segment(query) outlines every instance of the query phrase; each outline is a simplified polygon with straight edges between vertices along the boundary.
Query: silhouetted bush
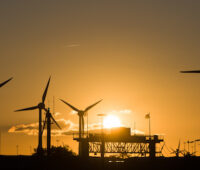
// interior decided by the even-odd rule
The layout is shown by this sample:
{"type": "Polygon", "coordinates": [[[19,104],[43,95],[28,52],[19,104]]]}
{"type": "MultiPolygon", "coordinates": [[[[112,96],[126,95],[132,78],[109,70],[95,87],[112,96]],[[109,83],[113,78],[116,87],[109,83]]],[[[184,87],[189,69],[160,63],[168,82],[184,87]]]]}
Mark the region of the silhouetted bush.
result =
{"type": "Polygon", "coordinates": [[[57,146],[52,146],[50,154],[50,156],[57,157],[73,157],[77,155],[68,147],[70,146],[64,145],[66,146],[61,146],[55,147],[57,146]]]}
{"type": "MultiPolygon", "coordinates": [[[[48,156],[52,157],[61,158],[71,157],[75,157],[77,155],[68,147],[70,146],[67,145],[63,146],[52,146],[50,152],[50,154],[48,156]]],[[[34,149],[35,153],[34,152],[33,156],[47,156],[47,150],[48,149],[43,149],[43,151],[39,153],[38,154],[37,149],[34,149]]]]}

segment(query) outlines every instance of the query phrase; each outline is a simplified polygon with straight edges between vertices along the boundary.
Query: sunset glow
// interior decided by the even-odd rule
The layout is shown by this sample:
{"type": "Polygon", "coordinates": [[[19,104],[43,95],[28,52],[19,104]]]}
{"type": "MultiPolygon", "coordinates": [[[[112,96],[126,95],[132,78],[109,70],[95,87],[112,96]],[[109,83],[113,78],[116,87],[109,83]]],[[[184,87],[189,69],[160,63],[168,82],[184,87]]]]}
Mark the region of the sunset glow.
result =
{"type": "Polygon", "coordinates": [[[119,127],[121,126],[121,123],[119,117],[118,117],[114,115],[109,115],[105,117],[103,123],[104,128],[108,128],[119,127]]]}
{"type": "MultiPolygon", "coordinates": [[[[200,141],[196,142],[196,147],[187,141],[195,141],[200,139],[200,110],[200,73],[200,51],[199,47],[200,41],[200,1],[176,0],[161,1],[163,0],[124,0],[95,0],[72,0],[44,1],[28,0],[16,1],[0,0],[1,21],[0,38],[1,47],[0,54],[1,67],[0,72],[0,155],[32,155],[39,146],[45,150],[47,146],[47,115],[48,108],[52,114],[52,120],[48,118],[48,131],[52,138],[50,144],[54,146],[67,146],[78,155],[80,151],[78,137],[87,137],[91,134],[100,135],[104,133],[110,135],[118,132],[126,133],[130,136],[139,135],[149,138],[149,134],[163,136],[165,144],[162,148],[163,142],[157,145],[158,156],[177,156],[165,147],[176,149],[181,138],[180,150],[186,149],[185,153],[196,151],[196,156],[200,156],[200,141]],[[145,113],[150,113],[151,117],[145,117],[145,113]],[[53,118],[61,128],[58,128],[53,118]]],[[[147,157],[148,149],[139,155],[147,157]]],[[[121,158],[130,154],[119,154],[121,158]]],[[[120,152],[125,153],[126,151],[119,147],[120,152]]],[[[112,155],[109,150],[105,157],[112,155]]],[[[129,156],[138,156],[136,153],[129,156]]],[[[93,156],[95,151],[89,154],[93,156]]],[[[96,156],[99,156],[99,149],[96,156]]]]}

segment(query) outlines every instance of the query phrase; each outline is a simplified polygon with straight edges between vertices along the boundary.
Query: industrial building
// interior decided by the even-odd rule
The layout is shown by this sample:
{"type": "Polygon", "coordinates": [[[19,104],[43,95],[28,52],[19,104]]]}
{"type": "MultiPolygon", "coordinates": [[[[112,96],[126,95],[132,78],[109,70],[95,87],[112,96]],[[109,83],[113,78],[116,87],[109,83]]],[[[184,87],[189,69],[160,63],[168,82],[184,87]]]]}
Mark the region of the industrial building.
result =
{"type": "Polygon", "coordinates": [[[119,127],[117,128],[105,129],[99,134],[95,133],[91,133],[82,135],[82,138],[79,138],[79,136],[74,134],[73,139],[79,142],[79,149],[80,153],[79,153],[81,157],[88,157],[93,154],[94,155],[98,156],[98,154],[102,156],[103,158],[106,153],[113,154],[118,153],[123,154],[123,153],[138,157],[148,157],[152,158],[156,157],[157,154],[161,152],[156,149],[156,144],[163,142],[163,138],[162,136],[154,135],[151,136],[147,135],[131,135],[131,129],[129,128],[123,127],[119,127]]]}

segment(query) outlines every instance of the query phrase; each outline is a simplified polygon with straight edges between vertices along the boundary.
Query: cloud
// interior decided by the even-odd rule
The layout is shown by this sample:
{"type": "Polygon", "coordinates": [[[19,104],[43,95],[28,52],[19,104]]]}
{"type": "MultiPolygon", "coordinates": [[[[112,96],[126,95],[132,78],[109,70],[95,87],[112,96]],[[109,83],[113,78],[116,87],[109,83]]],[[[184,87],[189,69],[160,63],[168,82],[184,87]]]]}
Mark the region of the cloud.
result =
{"type": "Polygon", "coordinates": [[[73,115],[78,113],[79,112],[73,110],[69,113],[73,115]]]}
{"type": "Polygon", "coordinates": [[[134,130],[135,129],[131,130],[131,134],[133,135],[134,134],[140,135],[144,135],[146,134],[142,131],[136,129],[134,130]]]}
{"type": "Polygon", "coordinates": [[[55,112],[53,116],[56,117],[60,116],[62,114],[59,112],[55,112]]]}
{"type": "MultiPolygon", "coordinates": [[[[76,131],[78,132],[78,125],[75,124],[69,120],[66,120],[62,118],[63,119],[56,119],[57,123],[60,125],[61,129],[61,130],[53,123],[51,127],[52,133],[52,135],[61,135],[65,132],[76,131]]],[[[22,124],[14,126],[13,126],[7,131],[10,133],[23,133],[29,135],[38,135],[38,123],[33,123],[29,124],[22,124]]],[[[44,135],[46,135],[46,131],[44,131],[44,135]]]]}
{"type": "MultiPolygon", "coordinates": [[[[63,118],[58,118],[54,115],[56,122],[58,123],[61,128],[61,129],[58,128],[54,122],[51,126],[51,133],[54,137],[55,136],[72,135],[74,133],[78,133],[79,127],[78,129],[78,124],[73,123],[71,120],[67,120],[63,118]]],[[[29,135],[38,135],[38,129],[39,123],[32,123],[28,124],[21,124],[12,126],[8,131],[10,133],[23,133],[29,135]]],[[[101,128],[101,124],[99,123],[93,123],[88,125],[88,131],[92,133],[95,133],[96,129],[97,131],[101,128]]],[[[85,131],[87,131],[87,125],[85,125],[85,131]]],[[[43,135],[46,135],[46,129],[43,133],[43,135]]],[[[57,114],[58,117],[61,114],[57,114]]]]}
{"type": "MultiPolygon", "coordinates": [[[[60,118],[62,114],[58,112],[57,111],[54,115],[54,117],[58,124],[60,125],[61,129],[58,128],[54,122],[51,127],[51,132],[53,136],[58,136],[71,135],[74,133],[78,134],[79,126],[79,125],[75,123],[70,120],[67,120],[63,118],[60,118]]],[[[13,126],[7,131],[10,133],[23,133],[29,135],[38,135],[38,122],[34,123],[26,124],[21,124],[13,126]]],[[[89,133],[101,133],[101,123],[90,123],[92,124],[88,124],[88,129],[89,133]]],[[[121,114],[130,114],[131,112],[131,110],[121,110],[117,111],[115,110],[108,113],[111,114],[116,114],[114,113],[121,114]]],[[[144,132],[143,132],[139,130],[131,130],[131,134],[139,134],[144,135],[144,132]]],[[[87,124],[85,124],[85,133],[87,130],[87,124]]],[[[43,134],[44,135],[46,135],[46,129],[43,134]]],[[[74,112],[73,114],[75,114],[74,112]]]]}
{"type": "Polygon", "coordinates": [[[131,114],[132,112],[132,111],[128,109],[123,109],[125,110],[113,110],[107,113],[110,114],[131,114]]]}
{"type": "MultiPolygon", "coordinates": [[[[57,123],[59,124],[62,129],[61,130],[57,128],[58,127],[54,124],[52,124],[51,128],[51,132],[52,136],[61,136],[72,135],[74,134],[78,136],[78,124],[73,123],[72,121],[68,120],[61,118],[63,119],[56,119],[57,123]]],[[[7,131],[10,133],[23,133],[29,135],[38,135],[38,123],[33,123],[29,124],[22,124],[14,126],[13,126],[7,131]]],[[[91,133],[101,133],[101,124],[99,123],[93,123],[88,125],[88,132],[91,133]]],[[[131,130],[131,134],[145,135],[143,134],[145,133],[139,130],[131,130]]],[[[87,133],[87,125],[85,125],[85,133],[87,133]]],[[[110,131],[109,129],[105,129],[104,131],[105,133],[110,131]]],[[[46,135],[46,129],[43,134],[45,137],[46,135]]]]}
{"type": "Polygon", "coordinates": [[[81,45],[77,43],[72,43],[74,44],[69,44],[64,47],[70,48],[79,47],[81,45]]]}
{"type": "Polygon", "coordinates": [[[24,133],[30,135],[37,135],[38,133],[38,123],[32,123],[30,124],[22,124],[14,126],[13,126],[7,131],[10,133],[24,133]]]}

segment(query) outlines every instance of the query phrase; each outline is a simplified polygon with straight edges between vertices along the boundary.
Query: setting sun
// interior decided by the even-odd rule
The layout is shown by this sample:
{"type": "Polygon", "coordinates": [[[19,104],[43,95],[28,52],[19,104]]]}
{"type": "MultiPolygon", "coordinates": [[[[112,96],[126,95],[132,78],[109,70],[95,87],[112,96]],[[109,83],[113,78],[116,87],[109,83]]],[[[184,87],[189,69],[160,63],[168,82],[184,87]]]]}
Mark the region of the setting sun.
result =
{"type": "Polygon", "coordinates": [[[119,117],[118,117],[114,115],[109,115],[105,117],[103,123],[104,128],[108,128],[119,127],[121,126],[121,123],[119,117]]]}

